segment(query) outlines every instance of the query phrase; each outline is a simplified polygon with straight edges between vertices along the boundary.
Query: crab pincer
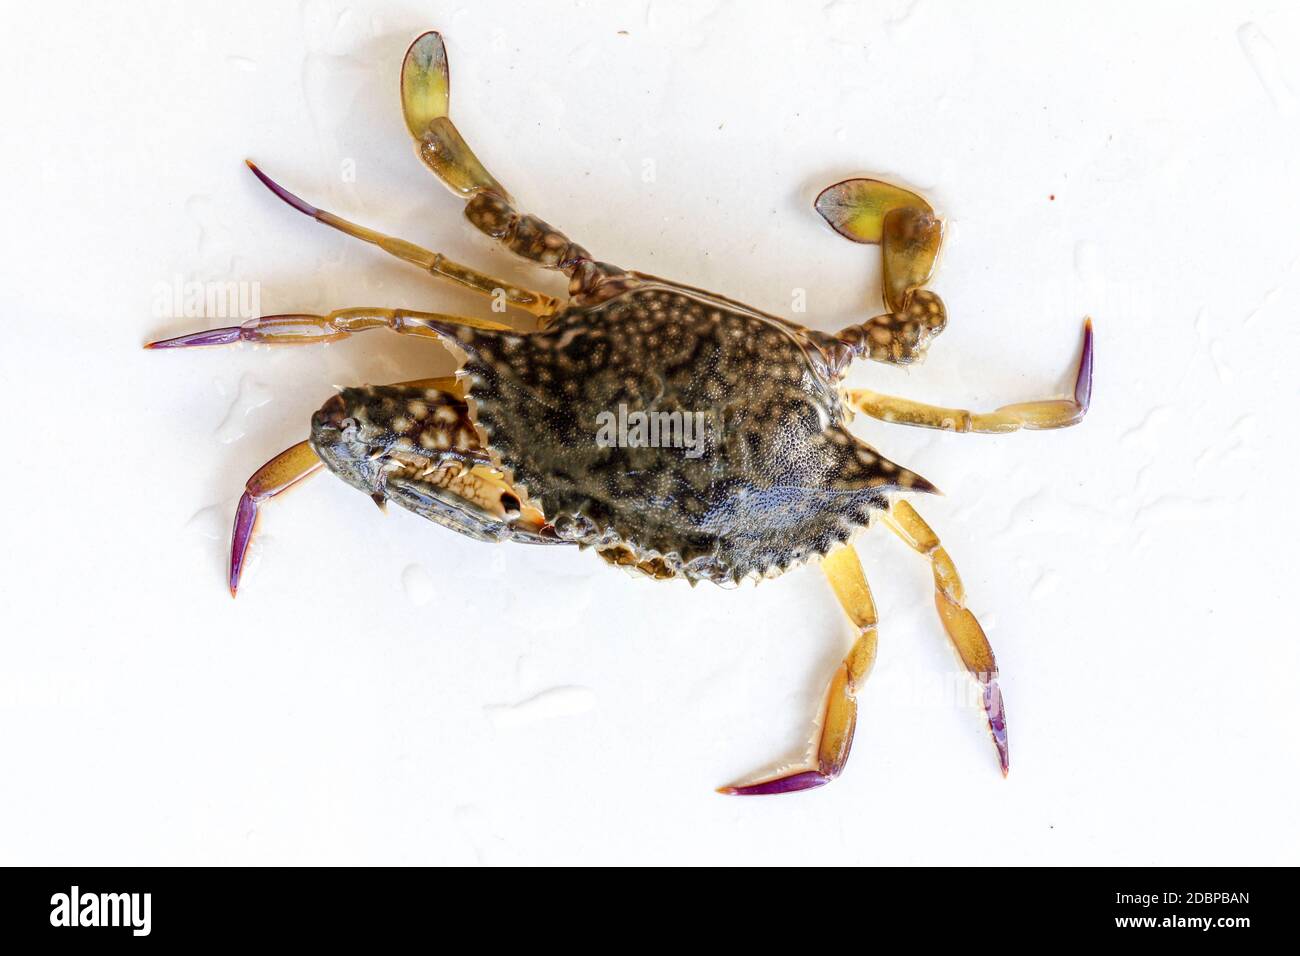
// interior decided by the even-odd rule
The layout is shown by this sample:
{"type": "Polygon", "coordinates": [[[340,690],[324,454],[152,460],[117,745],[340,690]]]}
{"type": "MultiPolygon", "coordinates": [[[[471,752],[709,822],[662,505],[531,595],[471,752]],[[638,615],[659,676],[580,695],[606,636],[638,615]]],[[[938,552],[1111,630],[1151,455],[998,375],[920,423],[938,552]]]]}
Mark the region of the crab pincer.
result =
{"type": "Polygon", "coordinates": [[[237,507],[232,534],[228,581],[231,597],[236,596],[247,553],[258,524],[260,503],[282,493],[323,468],[323,463],[306,440],[291,447],[273,458],[255,472],[248,480],[237,507]]]}

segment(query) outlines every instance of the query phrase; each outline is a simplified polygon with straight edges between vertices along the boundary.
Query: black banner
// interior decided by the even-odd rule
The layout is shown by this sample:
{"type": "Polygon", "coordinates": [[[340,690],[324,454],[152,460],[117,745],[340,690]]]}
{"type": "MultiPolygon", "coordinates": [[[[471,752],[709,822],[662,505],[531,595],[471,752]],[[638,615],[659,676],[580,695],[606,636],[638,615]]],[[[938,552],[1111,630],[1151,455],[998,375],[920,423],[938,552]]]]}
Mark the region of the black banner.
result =
{"type": "Polygon", "coordinates": [[[408,869],[85,868],[3,870],[0,917],[7,939],[49,944],[74,938],[88,944],[150,945],[150,941],[215,943],[266,942],[372,943],[409,939],[413,929],[435,940],[451,928],[498,941],[502,933],[533,931],[535,944],[550,934],[584,929],[586,919],[626,921],[638,935],[689,918],[748,946],[806,928],[829,943],[824,934],[916,934],[928,941],[951,937],[977,945],[1023,941],[1120,939],[1177,946],[1202,940],[1229,946],[1289,929],[1283,906],[1291,897],[1291,869],[868,869],[832,872],[732,873],[726,879],[629,875],[630,882],[601,880],[599,891],[581,874],[540,884],[533,875],[496,874],[493,887],[479,875],[408,869]]]}

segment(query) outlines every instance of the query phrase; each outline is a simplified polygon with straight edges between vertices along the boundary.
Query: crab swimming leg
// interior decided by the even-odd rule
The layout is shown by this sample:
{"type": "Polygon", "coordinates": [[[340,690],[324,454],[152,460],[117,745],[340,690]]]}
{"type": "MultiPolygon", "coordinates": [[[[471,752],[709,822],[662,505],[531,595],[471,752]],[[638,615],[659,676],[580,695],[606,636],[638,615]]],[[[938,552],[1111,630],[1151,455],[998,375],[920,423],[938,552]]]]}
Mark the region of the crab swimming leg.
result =
{"type": "Polygon", "coordinates": [[[518,255],[563,273],[570,278],[570,293],[580,304],[584,295],[593,292],[605,278],[625,274],[621,268],[592,260],[591,254],[538,217],[518,212],[509,193],[483,166],[449,118],[449,71],[445,46],[439,33],[429,31],[415,40],[405,56],[401,76],[401,92],[404,117],[421,159],[455,195],[468,202],[464,213],[471,224],[518,255]]]}
{"type": "Polygon", "coordinates": [[[541,317],[555,312],[559,303],[552,297],[516,287],[448,259],[440,253],[430,251],[404,240],[388,236],[351,222],[308,203],[275,182],[250,160],[245,160],[247,165],[262,183],[289,206],[339,231],[377,246],[395,257],[411,263],[437,277],[447,280],[484,295],[504,297],[505,303],[541,317]]]}
{"type": "Polygon", "coordinates": [[[303,441],[278,454],[255,472],[248,480],[237,508],[232,535],[229,571],[229,587],[232,598],[236,595],[246,555],[257,526],[261,502],[282,493],[323,468],[323,463],[307,441],[303,441]]]}
{"type": "Polygon", "coordinates": [[[954,565],[936,534],[907,501],[897,500],[885,515],[885,523],[907,544],[930,561],[934,577],[936,609],[954,648],[968,671],[981,685],[983,706],[992,738],[997,750],[1001,771],[1005,777],[1009,769],[1007,729],[1003,700],[998,681],[998,671],[993,651],[978,621],[965,604],[964,588],[954,565]]]}
{"type": "Polygon", "coordinates": [[[827,692],[818,740],[815,749],[815,764],[792,770],[750,784],[718,788],[720,793],[731,795],[765,795],[790,792],[818,787],[827,784],[838,776],[847,762],[853,740],[857,714],[856,697],[874,662],[877,642],[877,617],[873,599],[858,557],[852,546],[845,544],[822,560],[822,568],[843,609],[857,630],[857,636],[851,649],[834,673],[827,692]]]}
{"type": "Polygon", "coordinates": [[[1089,409],[1092,389],[1093,357],[1093,335],[1091,321],[1086,320],[1083,347],[1075,381],[1073,398],[1037,401],[1004,406],[990,413],[973,413],[967,410],[928,405],[903,398],[884,395],[867,389],[850,389],[843,392],[847,401],[870,416],[887,422],[961,432],[998,433],[1025,429],[1049,429],[1069,426],[1081,422],[1089,409]]]}
{"type": "Polygon", "coordinates": [[[922,357],[931,339],[946,327],[946,310],[937,295],[922,288],[932,277],[943,237],[943,223],[926,200],[914,192],[874,179],[850,179],[827,188],[816,199],[815,208],[838,233],[856,242],[881,245],[883,268],[883,296],[888,313],[845,329],[833,337],[855,357],[866,357],[891,364],[908,365],[922,357]]]}
{"type": "Polygon", "coordinates": [[[511,331],[509,326],[487,320],[399,309],[361,307],[333,311],[324,316],[312,314],[283,314],[252,319],[240,326],[206,330],[148,343],[144,348],[153,349],[223,345],[244,341],[259,344],[284,345],[329,343],[346,338],[352,334],[377,329],[388,329],[394,332],[455,342],[454,326],[494,331],[511,331]]]}

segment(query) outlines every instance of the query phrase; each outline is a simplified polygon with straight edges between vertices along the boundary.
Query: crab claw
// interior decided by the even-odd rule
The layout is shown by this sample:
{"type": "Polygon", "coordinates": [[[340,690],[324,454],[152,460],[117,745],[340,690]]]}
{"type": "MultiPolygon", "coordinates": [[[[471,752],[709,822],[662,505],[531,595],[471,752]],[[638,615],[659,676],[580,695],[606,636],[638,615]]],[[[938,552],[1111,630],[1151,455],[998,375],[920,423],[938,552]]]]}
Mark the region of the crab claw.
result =
{"type": "Polygon", "coordinates": [[[260,468],[249,478],[237,508],[232,534],[228,582],[232,598],[236,596],[248,549],[257,527],[260,503],[280,494],[323,467],[323,463],[308,442],[304,441],[277,455],[260,468]]]}
{"type": "Polygon", "coordinates": [[[313,218],[321,218],[322,211],[308,203],[274,181],[257,166],[252,160],[246,159],[245,163],[263,185],[284,202],[296,210],[313,218]]]}
{"type": "Polygon", "coordinates": [[[1009,774],[1009,755],[1006,720],[1002,694],[995,676],[983,684],[983,706],[987,716],[990,733],[998,753],[1001,771],[1004,778],[1009,774]]]}
{"type": "Polygon", "coordinates": [[[817,770],[804,770],[746,785],[721,787],[716,790],[719,794],[748,796],[755,795],[770,795],[794,792],[821,787],[831,782],[835,777],[817,770]]]}
{"type": "Polygon", "coordinates": [[[1080,408],[1079,418],[1082,419],[1089,409],[1093,382],[1093,322],[1089,316],[1085,319],[1084,330],[1084,340],[1074,388],[1074,398],[1076,403],[1080,408]]]}
{"type": "Polygon", "coordinates": [[[261,499],[246,490],[242,495],[237,508],[232,535],[228,580],[231,597],[236,596],[246,555],[256,527],[258,518],[258,506],[261,499]]]}
{"type": "Polygon", "coordinates": [[[147,349],[162,349],[207,346],[215,346],[232,344],[241,340],[244,331],[241,327],[237,326],[200,331],[149,343],[143,346],[147,349]]]}

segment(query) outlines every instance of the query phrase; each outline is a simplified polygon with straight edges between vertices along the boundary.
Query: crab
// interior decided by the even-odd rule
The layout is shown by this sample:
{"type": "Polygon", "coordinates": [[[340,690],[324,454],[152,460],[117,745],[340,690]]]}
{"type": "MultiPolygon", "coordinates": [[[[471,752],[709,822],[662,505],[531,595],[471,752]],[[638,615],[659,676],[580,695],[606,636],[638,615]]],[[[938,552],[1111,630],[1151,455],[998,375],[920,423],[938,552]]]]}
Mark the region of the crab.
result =
{"type": "Polygon", "coordinates": [[[384,506],[390,502],[476,540],[590,548],[608,563],[651,577],[723,584],[773,577],[804,562],[817,561],[854,629],[853,645],[830,679],[812,749],[804,761],[719,790],[730,795],[765,795],[817,788],[839,777],[850,753],[860,693],[876,655],[878,614],[851,538],[880,521],[931,565],[937,614],[961,662],[975,682],[1003,776],[1009,769],[1007,725],[995,658],[948,553],[908,498],[937,491],[927,479],[882,455],[847,429],[853,409],[885,422],[964,432],[994,433],[1075,425],[1089,409],[1093,362],[1091,321],[1086,319],[1073,396],[1004,406],[988,413],[933,406],[840,384],[850,363],[859,358],[903,366],[919,361],[948,320],[943,301],[927,287],[943,239],[944,222],[920,194],[876,179],[851,179],[830,186],[815,199],[815,209],[841,236],[882,249],[884,313],[832,334],[771,315],[720,295],[603,262],[535,216],[521,212],[510,194],[481,164],[448,117],[449,71],[443,39],[433,31],[416,38],[404,58],[400,81],[402,110],[420,158],[465,205],[468,222],[521,257],[569,278],[567,301],[502,282],[405,241],[370,230],[306,203],[248,162],[255,176],[291,208],[444,279],[535,316],[533,332],[485,319],[402,309],[362,307],[317,314],[281,314],[149,343],[150,350],[260,342],[269,345],[329,343],[375,328],[442,343],[463,359],[454,376],[340,390],[311,419],[310,437],[271,459],[248,480],[234,516],[228,584],[235,596],[262,504],[324,468],[384,506]]]}

